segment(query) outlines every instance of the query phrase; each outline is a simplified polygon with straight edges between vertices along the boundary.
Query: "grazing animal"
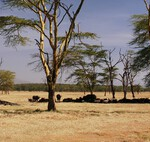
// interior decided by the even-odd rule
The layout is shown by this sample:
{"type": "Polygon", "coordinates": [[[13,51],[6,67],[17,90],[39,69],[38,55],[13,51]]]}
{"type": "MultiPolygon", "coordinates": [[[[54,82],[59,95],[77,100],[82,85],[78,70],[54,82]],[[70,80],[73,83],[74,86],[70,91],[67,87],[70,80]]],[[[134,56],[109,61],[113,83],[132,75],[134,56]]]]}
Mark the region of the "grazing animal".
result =
{"type": "Polygon", "coordinates": [[[61,96],[62,95],[58,94],[56,96],[58,102],[60,102],[61,98],[61,96]]]}

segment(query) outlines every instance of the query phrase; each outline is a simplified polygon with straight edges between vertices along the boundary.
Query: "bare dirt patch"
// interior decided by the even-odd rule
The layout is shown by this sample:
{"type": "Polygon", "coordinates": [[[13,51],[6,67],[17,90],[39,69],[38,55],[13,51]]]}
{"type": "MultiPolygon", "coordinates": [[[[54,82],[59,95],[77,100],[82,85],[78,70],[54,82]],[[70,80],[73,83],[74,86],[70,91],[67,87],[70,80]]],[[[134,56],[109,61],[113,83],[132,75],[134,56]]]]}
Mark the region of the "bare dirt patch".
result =
{"type": "MultiPolygon", "coordinates": [[[[45,111],[47,108],[47,103],[32,103],[28,102],[28,98],[30,98],[34,95],[38,95],[42,97],[47,97],[47,92],[13,92],[8,95],[0,95],[0,99],[14,103],[21,104],[16,106],[4,106],[0,105],[0,141],[5,142],[43,142],[150,142],[150,104],[103,104],[81,103],[56,103],[58,111],[54,113],[45,111]]],[[[83,93],[77,93],[70,92],[66,93],[61,93],[63,97],[70,97],[75,98],[84,95],[83,93]]],[[[149,93],[143,93],[136,97],[149,97],[149,93]]],[[[94,93],[100,98],[104,97],[102,93],[94,93]]],[[[121,99],[122,94],[118,92],[117,97],[121,99]]],[[[108,93],[107,97],[111,97],[108,93]]]]}

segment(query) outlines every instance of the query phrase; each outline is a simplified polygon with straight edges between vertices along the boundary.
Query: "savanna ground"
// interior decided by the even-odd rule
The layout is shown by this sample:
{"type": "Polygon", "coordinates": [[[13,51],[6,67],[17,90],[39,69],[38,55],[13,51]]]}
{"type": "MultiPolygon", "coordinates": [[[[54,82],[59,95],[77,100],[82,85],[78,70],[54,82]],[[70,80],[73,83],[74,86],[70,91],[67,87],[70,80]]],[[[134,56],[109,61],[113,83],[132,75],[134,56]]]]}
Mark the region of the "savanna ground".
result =
{"type": "MultiPolygon", "coordinates": [[[[20,104],[17,106],[6,106],[0,105],[0,142],[150,142],[150,104],[106,104],[84,103],[56,103],[57,108],[58,112],[49,112],[45,111],[47,108],[47,103],[32,103],[28,102],[28,98],[32,98],[33,95],[37,95],[41,97],[47,97],[47,92],[12,92],[8,95],[0,95],[0,100],[3,100],[20,104]]],[[[62,95],[62,99],[68,97],[76,98],[85,95],[82,93],[64,92],[60,94],[62,95]]],[[[135,96],[138,98],[143,97],[150,97],[150,93],[146,92],[135,96]]],[[[95,93],[97,97],[104,98],[104,93],[99,93],[95,93]]],[[[116,98],[119,99],[123,97],[123,93],[117,93],[116,98]]],[[[131,94],[129,94],[127,98],[131,98],[131,94]]],[[[112,98],[108,93],[107,97],[112,98]]]]}

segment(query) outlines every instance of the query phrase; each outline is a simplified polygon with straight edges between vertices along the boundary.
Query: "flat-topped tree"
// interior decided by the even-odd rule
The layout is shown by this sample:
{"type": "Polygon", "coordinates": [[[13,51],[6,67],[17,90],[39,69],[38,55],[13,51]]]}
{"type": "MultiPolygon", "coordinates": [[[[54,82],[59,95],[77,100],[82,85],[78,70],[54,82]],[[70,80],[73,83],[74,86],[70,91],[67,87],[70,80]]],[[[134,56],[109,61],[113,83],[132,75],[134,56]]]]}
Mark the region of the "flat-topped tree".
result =
{"type": "Polygon", "coordinates": [[[125,53],[123,54],[120,53],[121,62],[123,66],[123,68],[122,73],[119,74],[121,78],[120,80],[119,78],[117,79],[121,81],[123,89],[124,95],[124,99],[128,98],[127,97],[128,87],[130,84],[130,90],[132,94],[133,98],[135,98],[134,89],[134,80],[137,74],[137,72],[133,70],[132,66],[133,64],[134,52],[130,50],[125,53]]]}
{"type": "Polygon", "coordinates": [[[15,73],[10,71],[4,70],[0,70],[0,89],[2,92],[3,93],[4,91],[5,94],[9,94],[9,91],[13,89],[14,85],[15,73]]]}
{"type": "MultiPolygon", "coordinates": [[[[117,74],[118,68],[116,67],[118,63],[119,64],[121,61],[120,57],[115,63],[112,58],[112,53],[113,53],[115,49],[114,49],[112,50],[107,51],[107,55],[104,60],[106,65],[107,66],[103,69],[104,71],[103,79],[105,84],[106,84],[106,87],[110,86],[110,90],[112,94],[112,98],[115,99],[115,92],[114,81],[117,77],[117,74]]],[[[106,95],[106,92],[105,93],[106,95]]]]}
{"type": "Polygon", "coordinates": [[[80,85],[85,89],[83,90],[87,90],[91,93],[89,94],[93,94],[94,90],[96,86],[97,85],[102,83],[102,80],[101,80],[103,73],[101,73],[101,69],[104,62],[103,60],[106,55],[106,51],[101,48],[104,46],[100,45],[90,44],[86,41],[84,40],[85,38],[89,40],[90,41],[96,40],[97,38],[96,34],[92,33],[84,32],[79,32],[74,35],[74,37],[75,37],[74,44],[70,50],[68,50],[66,59],[64,63],[66,64],[64,66],[72,70],[71,74],[69,75],[67,79],[74,79],[74,82],[80,85]]]}
{"type": "MultiPolygon", "coordinates": [[[[56,83],[60,68],[65,57],[72,35],[72,33],[75,27],[75,22],[85,0],[81,0],[77,2],[75,8],[71,2],[66,2],[62,0],[22,0],[18,1],[14,0],[2,0],[2,3],[5,8],[10,8],[13,10],[27,10],[31,12],[31,15],[34,15],[35,19],[31,18],[27,19],[15,16],[0,16],[0,34],[6,38],[5,43],[12,46],[15,46],[19,44],[24,45],[30,39],[27,37],[23,37],[21,33],[22,29],[29,30],[29,28],[38,32],[40,38],[36,40],[40,57],[46,77],[47,81],[49,95],[48,96],[49,101],[48,104],[48,111],[56,111],[55,100],[55,89],[56,83]],[[45,42],[48,41],[49,46],[49,50],[45,51],[45,42]],[[62,30],[63,23],[67,21],[68,26],[62,30]],[[65,37],[61,40],[59,40],[60,35],[61,36],[65,37]],[[65,31],[63,36],[62,33],[63,31],[65,31]]],[[[25,17],[29,17],[28,15],[25,17]]]]}

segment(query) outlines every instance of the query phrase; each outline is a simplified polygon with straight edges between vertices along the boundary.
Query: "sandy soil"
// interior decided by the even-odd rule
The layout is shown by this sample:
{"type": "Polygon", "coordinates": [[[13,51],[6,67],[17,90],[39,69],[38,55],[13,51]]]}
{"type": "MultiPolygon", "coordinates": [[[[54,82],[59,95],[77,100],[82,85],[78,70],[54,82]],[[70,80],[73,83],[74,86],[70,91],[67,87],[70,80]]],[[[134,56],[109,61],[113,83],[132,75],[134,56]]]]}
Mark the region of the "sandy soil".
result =
{"type": "MultiPolygon", "coordinates": [[[[150,104],[103,104],[81,103],[56,103],[58,112],[50,112],[44,111],[48,108],[46,103],[32,103],[28,102],[28,98],[30,98],[34,95],[38,95],[42,97],[47,97],[47,93],[41,92],[11,92],[10,95],[0,95],[0,100],[4,100],[20,104],[17,106],[6,106],[0,105],[0,142],[150,142],[150,104]]],[[[64,92],[60,94],[62,94],[63,98],[70,97],[74,98],[79,97],[85,95],[82,93],[64,92]]],[[[150,93],[147,92],[137,95],[137,98],[144,97],[150,97],[150,93]]],[[[95,93],[99,98],[104,98],[104,93],[95,93]]],[[[122,93],[117,93],[117,98],[122,98],[122,93]]],[[[106,97],[111,97],[109,93],[106,97]]],[[[130,99],[131,94],[127,95],[130,99]]]]}

